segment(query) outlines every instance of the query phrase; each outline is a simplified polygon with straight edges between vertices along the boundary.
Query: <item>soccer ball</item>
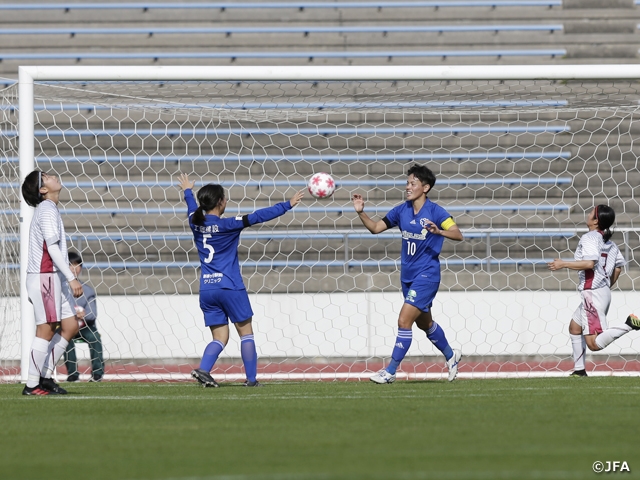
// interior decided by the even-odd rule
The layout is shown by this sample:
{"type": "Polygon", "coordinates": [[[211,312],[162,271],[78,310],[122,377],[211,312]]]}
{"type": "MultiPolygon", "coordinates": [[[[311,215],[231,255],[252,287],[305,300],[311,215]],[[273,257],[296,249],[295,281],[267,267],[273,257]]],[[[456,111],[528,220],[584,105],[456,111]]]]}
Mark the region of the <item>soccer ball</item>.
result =
{"type": "Polygon", "coordinates": [[[312,176],[308,183],[308,190],[313,197],[320,199],[327,198],[333,195],[335,188],[335,181],[330,174],[320,172],[322,173],[317,173],[312,176]]]}

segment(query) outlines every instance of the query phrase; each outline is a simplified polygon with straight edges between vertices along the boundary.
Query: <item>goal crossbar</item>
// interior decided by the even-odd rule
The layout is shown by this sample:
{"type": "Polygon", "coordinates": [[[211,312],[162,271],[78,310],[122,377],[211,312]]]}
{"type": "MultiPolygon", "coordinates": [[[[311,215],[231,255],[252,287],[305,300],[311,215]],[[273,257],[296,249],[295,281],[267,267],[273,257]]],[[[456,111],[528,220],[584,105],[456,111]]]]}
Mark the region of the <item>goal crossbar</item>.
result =
{"type": "MultiPolygon", "coordinates": [[[[277,66],[200,67],[162,66],[139,67],[133,66],[24,66],[19,68],[19,152],[20,182],[35,168],[34,147],[34,82],[95,81],[256,81],[425,81],[486,80],[546,80],[593,81],[640,80],[640,65],[523,65],[493,66],[307,66],[303,67],[277,66]]],[[[26,381],[28,369],[28,356],[34,330],[33,310],[26,293],[26,266],[28,262],[28,233],[33,211],[21,200],[20,211],[21,315],[22,321],[21,342],[21,380],[26,381]]]]}

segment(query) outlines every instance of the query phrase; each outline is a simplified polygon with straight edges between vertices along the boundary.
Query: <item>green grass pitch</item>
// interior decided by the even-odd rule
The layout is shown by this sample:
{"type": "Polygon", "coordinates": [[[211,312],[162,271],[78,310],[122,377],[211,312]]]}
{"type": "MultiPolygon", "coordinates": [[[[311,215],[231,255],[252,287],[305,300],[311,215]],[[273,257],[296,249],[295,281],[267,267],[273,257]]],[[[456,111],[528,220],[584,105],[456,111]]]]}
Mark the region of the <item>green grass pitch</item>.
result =
{"type": "Polygon", "coordinates": [[[0,385],[0,478],[5,479],[137,479],[229,480],[438,479],[446,480],[640,478],[640,378],[592,377],[572,378],[434,381],[399,381],[392,385],[377,385],[367,382],[335,382],[271,383],[259,390],[226,383],[220,389],[203,389],[192,383],[134,383],[66,384],[70,395],[55,397],[22,397],[20,385],[0,385]],[[591,467],[595,461],[626,461],[631,472],[594,474],[591,467]]]}

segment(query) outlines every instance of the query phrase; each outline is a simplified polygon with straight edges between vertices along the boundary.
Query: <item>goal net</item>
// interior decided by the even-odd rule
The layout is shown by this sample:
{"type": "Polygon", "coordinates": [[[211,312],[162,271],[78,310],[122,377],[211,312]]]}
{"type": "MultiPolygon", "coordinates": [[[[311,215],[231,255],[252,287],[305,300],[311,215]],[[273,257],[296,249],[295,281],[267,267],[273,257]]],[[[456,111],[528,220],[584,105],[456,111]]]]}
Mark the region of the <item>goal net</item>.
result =
{"type": "MultiPolygon", "coordinates": [[[[279,78],[270,70],[227,69],[215,80],[216,71],[180,78],[180,69],[75,68],[73,75],[44,74],[33,68],[33,131],[21,124],[21,151],[18,157],[17,86],[2,91],[1,153],[3,180],[1,187],[0,369],[5,381],[20,380],[26,340],[33,336],[33,314],[19,297],[20,271],[20,216],[20,180],[34,167],[59,175],[64,186],[60,207],[70,245],[85,261],[81,279],[96,288],[98,300],[97,326],[103,343],[106,380],[187,380],[211,338],[198,305],[199,264],[176,176],[187,172],[199,187],[210,182],[223,184],[228,196],[227,216],[244,214],[290,198],[316,172],[331,173],[338,187],[332,198],[318,201],[308,196],[291,212],[271,222],[243,230],[239,251],[243,276],[252,301],[260,380],[364,379],[388,362],[397,330],[397,317],[403,302],[399,279],[401,236],[397,228],[374,236],[364,229],[350,203],[351,193],[362,193],[369,216],[379,219],[403,200],[407,168],[416,163],[431,167],[438,179],[429,197],[450,212],[466,237],[462,243],[446,241],[441,255],[442,281],[432,312],[453,346],[464,352],[459,377],[565,375],[573,369],[568,323],[579,302],[576,271],[549,272],[546,263],[556,258],[571,259],[581,235],[586,232],[585,216],[596,204],[610,204],[617,214],[614,238],[628,263],[614,290],[608,322],[619,325],[633,311],[640,312],[640,297],[636,292],[639,203],[633,187],[640,181],[636,140],[640,83],[628,79],[588,80],[602,74],[595,65],[578,77],[561,78],[554,70],[545,81],[514,77],[518,67],[504,68],[491,77],[486,67],[468,67],[460,78],[442,76],[443,69],[415,67],[407,77],[402,69],[346,67],[333,76],[320,68],[292,68],[279,78]],[[23,142],[33,137],[32,167],[23,142]]],[[[588,353],[587,370],[594,374],[638,375],[640,337],[633,331],[599,353],[588,353]]],[[[445,379],[444,358],[418,329],[398,378],[445,379]]],[[[218,381],[244,381],[238,337],[232,328],[231,339],[211,374],[218,381]]],[[[89,378],[89,348],[76,345],[83,376],[89,378]]],[[[63,380],[67,372],[61,363],[57,371],[63,380]]]]}

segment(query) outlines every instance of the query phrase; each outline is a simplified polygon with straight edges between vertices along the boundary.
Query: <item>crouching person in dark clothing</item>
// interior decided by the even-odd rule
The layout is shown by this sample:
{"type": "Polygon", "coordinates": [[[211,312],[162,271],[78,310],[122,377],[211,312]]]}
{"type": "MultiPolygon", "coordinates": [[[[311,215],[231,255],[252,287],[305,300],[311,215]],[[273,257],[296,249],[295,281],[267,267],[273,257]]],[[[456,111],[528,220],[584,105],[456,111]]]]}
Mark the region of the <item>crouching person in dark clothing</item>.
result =
{"type": "MultiPolygon", "coordinates": [[[[67,382],[74,382],[79,380],[79,373],[77,367],[77,357],[75,349],[75,342],[84,342],[88,344],[90,352],[92,374],[89,381],[98,382],[102,381],[104,373],[103,350],[101,338],[96,326],[97,312],[96,296],[95,291],[90,285],[82,282],[83,295],[76,299],[76,305],[77,315],[80,324],[79,332],[69,343],[65,353],[65,364],[68,373],[67,382]]],[[[77,252],[68,252],[70,268],[78,279],[82,270],[82,258],[77,252]]]]}

